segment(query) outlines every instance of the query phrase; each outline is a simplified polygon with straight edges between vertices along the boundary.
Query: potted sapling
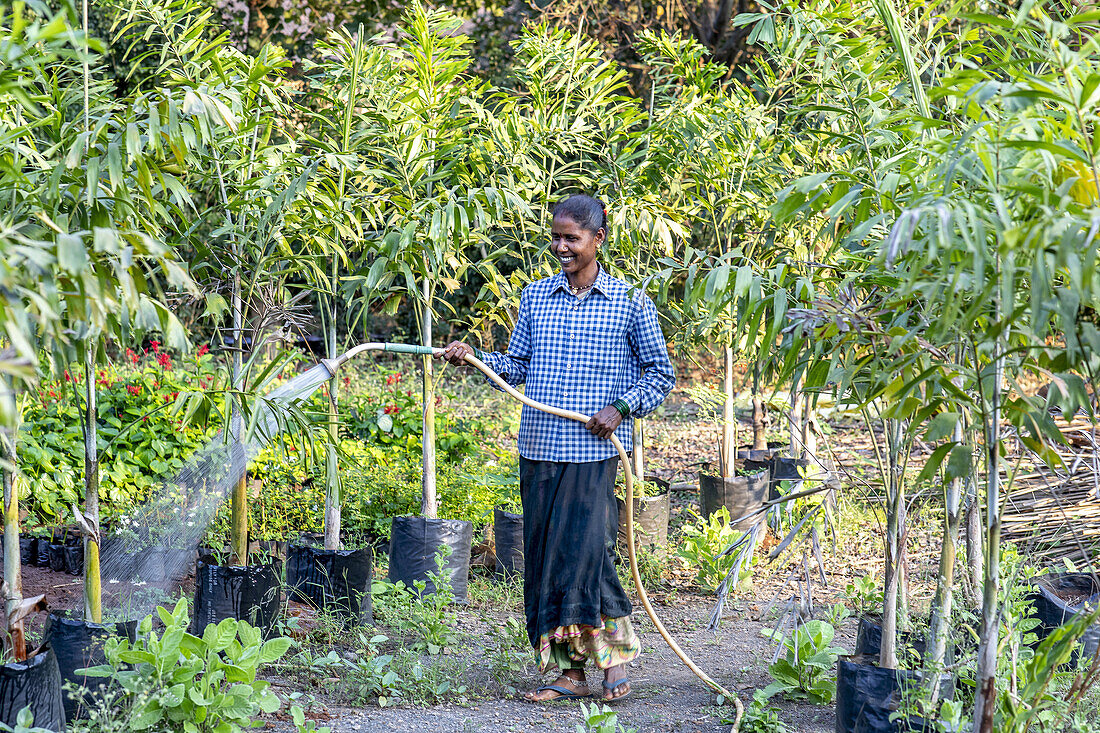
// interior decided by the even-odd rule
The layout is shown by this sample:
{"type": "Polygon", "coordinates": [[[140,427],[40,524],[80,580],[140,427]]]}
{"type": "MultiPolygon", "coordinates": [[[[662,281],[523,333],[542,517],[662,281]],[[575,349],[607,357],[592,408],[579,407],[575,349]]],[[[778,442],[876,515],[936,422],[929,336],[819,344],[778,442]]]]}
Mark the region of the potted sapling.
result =
{"type": "MultiPolygon", "coordinates": [[[[376,61],[363,69],[365,93],[354,116],[360,157],[375,177],[365,204],[375,230],[368,243],[360,286],[367,302],[383,301],[395,309],[405,297],[413,301],[420,347],[431,348],[436,315],[444,303],[443,293],[456,291],[476,258],[485,264],[485,252],[497,251],[485,232],[512,212],[530,212],[523,198],[502,179],[486,179],[479,163],[491,143],[481,117],[484,110],[471,101],[478,98],[482,84],[471,72],[467,38],[457,33],[463,22],[448,12],[429,10],[419,3],[410,6],[404,18],[404,34],[379,48],[376,61]],[[422,140],[422,145],[409,147],[410,139],[422,140]]],[[[465,602],[473,533],[472,523],[438,517],[435,430],[436,393],[431,355],[422,355],[422,496],[420,516],[394,517],[391,528],[389,579],[415,588],[422,581],[426,593],[436,591],[431,578],[439,550],[448,548],[444,569],[456,602],[465,602]]]]}
{"type": "Polygon", "coordinates": [[[717,428],[718,464],[718,474],[709,473],[705,467],[700,472],[700,504],[703,517],[708,517],[722,507],[726,508],[735,528],[743,531],[749,527],[741,518],[752,514],[762,507],[768,495],[769,485],[769,474],[767,468],[739,472],[736,468],[738,458],[737,443],[737,422],[733,408],[734,398],[732,380],[728,378],[725,393],[706,387],[689,387],[687,391],[692,400],[699,404],[701,416],[717,428]]]}

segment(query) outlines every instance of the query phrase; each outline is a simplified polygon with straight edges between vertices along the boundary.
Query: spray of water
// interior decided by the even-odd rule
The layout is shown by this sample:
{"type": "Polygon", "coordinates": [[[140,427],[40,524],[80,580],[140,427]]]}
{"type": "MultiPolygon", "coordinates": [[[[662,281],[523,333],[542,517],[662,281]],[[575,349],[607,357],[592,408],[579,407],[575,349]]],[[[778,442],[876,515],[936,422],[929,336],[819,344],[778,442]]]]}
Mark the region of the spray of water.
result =
{"type": "Polygon", "coordinates": [[[194,454],[174,478],[155,490],[149,500],[130,516],[121,518],[117,532],[104,539],[101,568],[104,583],[105,607],[113,609],[117,615],[133,619],[145,615],[170,592],[174,591],[191,570],[200,544],[215,514],[233,488],[245,475],[248,463],[285,428],[285,408],[307,398],[332,376],[325,364],[318,364],[268,393],[260,399],[250,415],[236,415],[229,426],[194,454]]]}

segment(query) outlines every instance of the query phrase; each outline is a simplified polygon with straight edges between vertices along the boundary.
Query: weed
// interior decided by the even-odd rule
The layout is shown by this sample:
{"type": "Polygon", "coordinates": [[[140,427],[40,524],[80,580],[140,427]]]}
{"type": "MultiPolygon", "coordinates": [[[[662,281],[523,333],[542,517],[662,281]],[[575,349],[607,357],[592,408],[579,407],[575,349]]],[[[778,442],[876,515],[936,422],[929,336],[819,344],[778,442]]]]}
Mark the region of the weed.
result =
{"type": "Polygon", "coordinates": [[[14,728],[0,722],[0,731],[7,733],[52,733],[47,729],[33,726],[33,714],[29,707],[25,707],[18,712],[17,717],[16,724],[14,728]]]}
{"type": "Polygon", "coordinates": [[[358,649],[344,654],[333,651],[322,657],[312,658],[304,651],[293,660],[314,677],[331,684],[341,701],[355,705],[359,705],[374,701],[382,708],[399,702],[433,704],[450,697],[465,701],[466,687],[452,682],[462,671],[437,658],[432,658],[426,663],[415,653],[407,649],[399,649],[392,653],[383,653],[382,646],[391,640],[383,635],[376,635],[368,639],[360,633],[358,649]]]}
{"type": "Polygon", "coordinates": [[[837,628],[845,621],[852,617],[852,614],[846,605],[842,603],[835,603],[826,610],[826,620],[832,627],[837,628]]]}
{"type": "MultiPolygon", "coordinates": [[[[779,709],[768,705],[768,699],[761,690],[756,690],[753,696],[753,701],[745,708],[739,729],[743,733],[786,733],[789,729],[779,718],[779,709]]],[[[734,721],[730,719],[723,719],[723,724],[732,725],[734,721]]]]}
{"type": "Polygon", "coordinates": [[[468,588],[469,597],[472,607],[490,609],[500,611],[523,611],[522,577],[496,578],[478,574],[472,576],[468,588]]]}
{"type": "Polygon", "coordinates": [[[485,620],[492,629],[490,636],[495,642],[487,648],[487,660],[490,666],[490,676],[503,687],[508,695],[515,693],[516,689],[511,683],[516,676],[525,673],[533,662],[533,656],[528,640],[525,624],[517,618],[510,616],[504,621],[499,623],[489,619],[485,620]]]}
{"type": "Polygon", "coordinates": [[[844,591],[848,604],[857,616],[865,617],[879,614],[883,606],[883,598],[880,586],[872,575],[866,575],[852,583],[847,584],[844,591]]]}
{"type": "Polygon", "coordinates": [[[583,721],[583,725],[579,723],[576,726],[576,733],[637,733],[636,729],[623,727],[618,721],[616,712],[606,705],[601,706],[595,702],[587,707],[582,701],[580,705],[583,721]]]}
{"type": "Polygon", "coordinates": [[[836,680],[832,676],[838,657],[845,650],[831,646],[835,631],[832,626],[822,620],[811,620],[795,629],[791,637],[784,640],[785,655],[770,666],[769,671],[775,681],[767,686],[761,693],[765,700],[781,692],[793,699],[807,699],[812,703],[825,704],[831,702],[836,693],[836,680]]]}
{"type": "Polygon", "coordinates": [[[436,590],[429,594],[424,592],[427,586],[425,581],[415,581],[415,592],[400,582],[392,583],[384,579],[377,579],[372,584],[374,611],[381,623],[396,628],[413,635],[412,649],[436,655],[457,641],[458,636],[454,630],[455,619],[449,605],[453,599],[447,572],[444,567],[446,558],[450,553],[450,548],[443,545],[436,554],[436,572],[428,574],[436,590]]]}
{"type": "Polygon", "coordinates": [[[326,726],[324,727],[318,727],[316,721],[312,720],[307,720],[303,708],[294,704],[291,708],[291,715],[297,731],[297,733],[331,733],[331,728],[326,726]]]}

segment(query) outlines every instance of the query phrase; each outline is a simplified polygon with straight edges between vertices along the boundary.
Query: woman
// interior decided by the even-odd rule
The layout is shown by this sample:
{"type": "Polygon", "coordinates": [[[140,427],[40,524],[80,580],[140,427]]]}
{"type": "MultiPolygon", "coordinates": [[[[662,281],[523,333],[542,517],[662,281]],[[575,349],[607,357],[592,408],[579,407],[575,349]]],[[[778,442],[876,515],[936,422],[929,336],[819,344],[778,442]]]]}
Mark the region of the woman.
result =
{"type": "Polygon", "coordinates": [[[554,207],[550,249],[560,262],[562,272],[527,286],[522,293],[517,321],[506,353],[483,353],[461,342],[451,342],[440,357],[460,366],[472,352],[513,386],[526,382],[525,395],[545,404],[593,416],[585,425],[523,406],[518,441],[525,558],[524,593],[528,635],[542,672],[561,669],[558,679],[525,695],[527,701],[540,702],[589,696],[584,667],[588,659],[605,672],[603,700],[623,699],[631,690],[625,667],[641,650],[630,623],[631,604],[621,586],[612,558],[618,513],[613,493],[619,456],[608,438],[614,432],[629,452],[632,446],[632,418],[649,413],[662,402],[676,381],[654,305],[644,293],[609,275],[596,259],[608,233],[606,209],[592,197],[577,194],[554,207]]]}

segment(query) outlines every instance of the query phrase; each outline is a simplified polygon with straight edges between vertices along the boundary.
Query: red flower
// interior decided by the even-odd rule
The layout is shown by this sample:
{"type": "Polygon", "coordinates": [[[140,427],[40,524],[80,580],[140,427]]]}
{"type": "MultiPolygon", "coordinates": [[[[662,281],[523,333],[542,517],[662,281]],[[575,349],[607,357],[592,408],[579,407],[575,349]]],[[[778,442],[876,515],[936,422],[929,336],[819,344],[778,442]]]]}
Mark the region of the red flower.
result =
{"type": "Polygon", "coordinates": [[[209,352],[209,345],[204,344],[198,348],[197,355],[201,357],[205,355],[209,352]]]}
{"type": "Polygon", "coordinates": [[[151,349],[155,352],[159,352],[160,342],[155,340],[150,342],[151,349]]]}
{"type": "Polygon", "coordinates": [[[130,359],[133,364],[137,364],[139,360],[139,356],[131,349],[127,348],[126,351],[126,356],[130,359]]]}
{"type": "Polygon", "coordinates": [[[128,385],[127,388],[131,395],[136,396],[140,394],[141,390],[140,385],[128,385]]]}
{"type": "Polygon", "coordinates": [[[72,381],[72,378],[68,370],[65,370],[64,375],[64,379],[67,383],[68,382],[72,381]]]}
{"type": "Polygon", "coordinates": [[[54,390],[49,390],[48,393],[49,396],[54,398],[58,397],[57,396],[54,390]]]}
{"type": "Polygon", "coordinates": [[[437,395],[435,399],[435,404],[436,406],[440,406],[442,404],[443,400],[442,396],[437,395]]]}
{"type": "Polygon", "coordinates": [[[397,381],[397,376],[393,374],[387,376],[386,381],[386,385],[394,385],[397,381]]]}
{"type": "Polygon", "coordinates": [[[350,387],[350,376],[346,376],[344,379],[344,386],[346,387],[350,387]]]}
{"type": "Polygon", "coordinates": [[[396,404],[392,404],[384,407],[384,414],[390,415],[391,414],[395,414],[401,410],[396,404]]]}
{"type": "Polygon", "coordinates": [[[166,352],[162,353],[158,353],[157,360],[158,364],[165,370],[171,370],[172,367],[170,355],[166,352]]]}
{"type": "Polygon", "coordinates": [[[147,415],[142,417],[142,421],[144,422],[148,422],[149,419],[147,415]]]}

